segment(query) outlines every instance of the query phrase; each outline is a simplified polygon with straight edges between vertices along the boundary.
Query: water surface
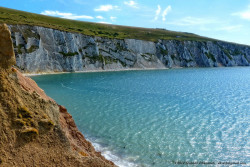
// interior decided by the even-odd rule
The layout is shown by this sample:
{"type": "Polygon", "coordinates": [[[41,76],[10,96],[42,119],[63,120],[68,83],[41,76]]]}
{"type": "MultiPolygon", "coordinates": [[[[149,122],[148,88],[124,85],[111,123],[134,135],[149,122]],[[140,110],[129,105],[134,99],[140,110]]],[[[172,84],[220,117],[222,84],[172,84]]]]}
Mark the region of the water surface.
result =
{"type": "Polygon", "coordinates": [[[103,155],[111,159],[117,164],[123,166],[153,166],[157,167],[174,166],[174,162],[213,162],[217,163],[222,162],[242,162],[249,163],[250,155],[250,79],[250,68],[202,68],[198,69],[183,69],[140,71],[111,72],[93,73],[78,73],[54,75],[35,76],[33,78],[44,91],[59,103],[64,105],[72,115],[78,127],[89,140],[93,143],[97,150],[102,151],[103,155]]]}

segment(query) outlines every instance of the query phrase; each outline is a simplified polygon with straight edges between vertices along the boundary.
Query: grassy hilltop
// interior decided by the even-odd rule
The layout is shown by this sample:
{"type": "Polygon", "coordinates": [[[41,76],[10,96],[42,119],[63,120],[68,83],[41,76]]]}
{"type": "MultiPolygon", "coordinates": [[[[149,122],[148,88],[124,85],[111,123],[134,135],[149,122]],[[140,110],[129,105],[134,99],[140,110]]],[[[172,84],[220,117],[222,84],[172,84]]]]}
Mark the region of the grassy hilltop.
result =
{"type": "Polygon", "coordinates": [[[183,40],[193,40],[200,41],[215,40],[208,38],[202,37],[194,34],[181,32],[170,31],[162,29],[154,29],[134,27],[113,25],[96,23],[79,21],[72,20],[53,17],[42,15],[26,12],[11,9],[0,7],[0,23],[15,24],[19,24],[35,26],[40,26],[44,27],[51,28],[63,31],[79,33],[92,36],[97,36],[109,38],[113,38],[122,39],[126,38],[152,41],[156,41],[159,39],[164,39],[169,40],[173,39],[182,41],[183,40]]]}

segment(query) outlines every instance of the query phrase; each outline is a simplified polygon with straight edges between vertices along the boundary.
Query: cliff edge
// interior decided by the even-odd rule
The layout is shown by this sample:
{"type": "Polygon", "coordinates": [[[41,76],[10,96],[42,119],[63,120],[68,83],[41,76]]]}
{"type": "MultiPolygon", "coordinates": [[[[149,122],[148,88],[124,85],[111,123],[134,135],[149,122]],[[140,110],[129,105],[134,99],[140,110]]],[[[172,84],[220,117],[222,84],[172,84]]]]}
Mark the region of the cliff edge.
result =
{"type": "Polygon", "coordinates": [[[215,67],[250,66],[250,46],[241,45],[219,41],[172,40],[163,40],[159,39],[155,42],[135,39],[114,39],[95,36],[89,36],[78,33],[73,33],[44,27],[21,25],[8,25],[11,31],[11,35],[13,42],[14,49],[16,57],[17,67],[26,73],[39,73],[62,72],[86,71],[103,70],[103,71],[110,70],[143,69],[160,69],[186,67],[215,67]]]}
{"type": "Polygon", "coordinates": [[[46,95],[43,90],[39,88],[35,82],[31,79],[23,76],[19,71],[12,67],[15,63],[15,55],[13,49],[10,32],[6,25],[0,25],[0,166],[79,166],[104,167],[115,166],[113,163],[102,157],[100,153],[96,152],[90,142],[87,141],[77,128],[72,117],[63,106],[58,105],[55,101],[46,95]]]}

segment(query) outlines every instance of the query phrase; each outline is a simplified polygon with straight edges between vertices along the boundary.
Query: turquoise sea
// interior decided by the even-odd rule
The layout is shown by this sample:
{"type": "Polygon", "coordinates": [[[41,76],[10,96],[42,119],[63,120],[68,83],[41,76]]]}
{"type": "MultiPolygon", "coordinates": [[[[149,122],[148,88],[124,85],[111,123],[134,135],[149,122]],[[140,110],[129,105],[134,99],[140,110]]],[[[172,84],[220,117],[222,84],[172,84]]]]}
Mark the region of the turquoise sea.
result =
{"type": "Polygon", "coordinates": [[[204,163],[209,166],[229,166],[230,163],[235,166],[250,165],[250,67],[238,67],[236,68],[205,68],[138,71],[84,73],[72,73],[68,74],[36,76],[32,77],[45,92],[59,103],[65,106],[73,117],[78,127],[88,140],[90,140],[98,151],[101,151],[106,158],[110,159],[120,166],[151,166],[156,167],[179,166],[187,166],[189,164],[200,164],[195,166],[204,166],[204,163]],[[224,165],[219,165],[219,163],[224,163],[224,165]]]}

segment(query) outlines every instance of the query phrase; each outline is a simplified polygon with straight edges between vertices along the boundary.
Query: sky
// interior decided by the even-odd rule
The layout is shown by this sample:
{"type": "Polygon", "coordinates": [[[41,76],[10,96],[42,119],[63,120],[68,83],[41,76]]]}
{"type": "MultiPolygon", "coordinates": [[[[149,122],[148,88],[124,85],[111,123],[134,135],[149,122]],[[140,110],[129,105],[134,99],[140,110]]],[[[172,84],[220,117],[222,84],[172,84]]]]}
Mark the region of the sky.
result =
{"type": "Polygon", "coordinates": [[[76,20],[110,24],[132,26],[150,28],[162,28],[174,31],[178,31],[194,33],[199,35],[227,41],[250,45],[250,0],[21,0],[0,0],[0,6],[24,11],[76,20]]]}

